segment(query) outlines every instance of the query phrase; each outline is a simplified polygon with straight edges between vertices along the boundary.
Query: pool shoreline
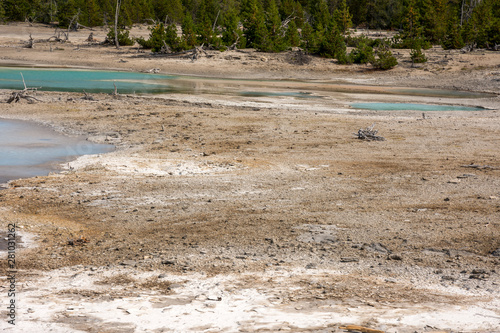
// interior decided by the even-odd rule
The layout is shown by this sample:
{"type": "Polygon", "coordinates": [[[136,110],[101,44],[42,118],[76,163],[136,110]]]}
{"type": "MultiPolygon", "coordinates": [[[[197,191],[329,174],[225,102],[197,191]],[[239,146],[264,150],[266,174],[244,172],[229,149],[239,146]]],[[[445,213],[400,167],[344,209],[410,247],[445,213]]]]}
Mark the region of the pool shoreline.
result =
{"type": "Polygon", "coordinates": [[[80,156],[106,153],[114,151],[117,148],[113,145],[98,144],[88,141],[86,136],[70,136],[57,132],[54,128],[29,121],[8,119],[0,118],[0,172],[1,176],[0,183],[5,184],[12,180],[24,178],[29,178],[37,176],[45,176],[52,172],[56,172],[61,171],[61,165],[76,159],[80,156]]]}

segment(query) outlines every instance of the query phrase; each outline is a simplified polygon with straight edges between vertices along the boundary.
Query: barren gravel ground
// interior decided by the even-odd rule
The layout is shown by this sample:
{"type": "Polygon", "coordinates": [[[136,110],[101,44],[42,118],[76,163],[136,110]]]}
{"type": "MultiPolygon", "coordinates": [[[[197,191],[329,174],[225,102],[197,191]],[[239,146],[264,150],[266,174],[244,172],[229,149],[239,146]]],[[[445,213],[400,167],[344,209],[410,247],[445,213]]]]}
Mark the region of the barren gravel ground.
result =
{"type": "MultiPolygon", "coordinates": [[[[212,57],[198,60],[156,58],[132,48],[89,47],[83,42],[88,30],[71,35],[72,44],[35,44],[35,49],[21,48],[30,31],[34,38],[48,38],[53,30],[39,26],[0,26],[0,64],[27,64],[125,69],[143,72],[157,67],[161,73],[194,74],[223,78],[294,79],[298,81],[240,83],[262,91],[291,89],[323,96],[319,99],[298,99],[291,97],[256,98],[227,95],[112,96],[96,93],[94,101],[83,100],[78,93],[38,92],[39,103],[0,104],[0,117],[37,121],[70,135],[85,134],[91,141],[117,144],[115,153],[84,156],[62,166],[59,174],[12,181],[0,194],[1,225],[15,222],[26,246],[17,253],[18,308],[16,329],[2,320],[1,325],[6,331],[101,332],[272,332],[282,330],[296,332],[341,332],[340,326],[354,324],[391,332],[500,332],[499,266],[500,260],[500,100],[497,94],[480,100],[382,94],[390,87],[421,87],[498,93],[500,86],[500,54],[482,50],[467,54],[436,49],[429,51],[430,63],[412,69],[404,50],[399,52],[400,66],[388,72],[374,72],[363,66],[340,66],[327,59],[314,59],[309,66],[289,65],[287,54],[271,55],[252,52],[211,53],[212,57]],[[349,103],[359,101],[401,101],[483,106],[489,110],[473,112],[427,112],[363,111],[350,108],[349,103]],[[352,134],[374,123],[385,141],[371,142],[359,141],[352,134]],[[354,90],[353,83],[368,85],[354,90]]],[[[205,88],[216,84],[209,79],[193,80],[205,88]]],[[[2,302],[8,302],[6,285],[0,288],[2,302]]],[[[7,274],[7,261],[2,259],[2,280],[7,274]]],[[[6,100],[10,91],[0,91],[0,100],[6,100]]],[[[131,35],[148,34],[144,26],[131,35]]]]}

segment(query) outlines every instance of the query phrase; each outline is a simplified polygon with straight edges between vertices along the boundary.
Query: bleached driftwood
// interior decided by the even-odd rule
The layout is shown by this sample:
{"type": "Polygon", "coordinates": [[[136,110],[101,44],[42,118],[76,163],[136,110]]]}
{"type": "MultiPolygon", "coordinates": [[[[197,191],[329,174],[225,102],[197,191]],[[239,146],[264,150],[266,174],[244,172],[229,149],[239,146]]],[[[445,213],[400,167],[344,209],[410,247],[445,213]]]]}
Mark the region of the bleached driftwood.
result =
{"type": "Polygon", "coordinates": [[[24,89],[20,91],[12,91],[11,95],[7,101],[9,104],[13,102],[17,103],[18,102],[22,99],[26,99],[30,104],[35,103],[35,101],[41,101],[29,93],[36,93],[38,88],[28,88],[26,85],[23,74],[21,72],[22,82],[23,80],[24,89]]]}
{"type": "Polygon", "coordinates": [[[384,141],[385,139],[384,137],[376,135],[378,134],[378,130],[374,129],[375,124],[372,124],[371,126],[364,129],[359,129],[357,133],[353,133],[358,139],[372,141],[384,141]]]}

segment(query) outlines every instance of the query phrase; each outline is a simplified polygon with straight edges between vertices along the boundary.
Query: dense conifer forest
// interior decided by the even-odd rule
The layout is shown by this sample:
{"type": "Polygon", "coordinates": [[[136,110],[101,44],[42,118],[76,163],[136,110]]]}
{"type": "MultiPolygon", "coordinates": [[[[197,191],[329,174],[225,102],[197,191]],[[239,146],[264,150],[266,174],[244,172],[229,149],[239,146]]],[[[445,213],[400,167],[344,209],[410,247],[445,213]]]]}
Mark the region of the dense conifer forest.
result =
{"type": "Polygon", "coordinates": [[[154,52],[177,52],[201,45],[215,49],[224,50],[230,48],[253,48],[266,52],[278,52],[294,47],[300,47],[310,54],[337,59],[339,63],[371,63],[381,68],[395,65],[389,48],[411,48],[412,61],[426,62],[423,50],[434,45],[441,45],[446,49],[464,49],[485,48],[497,50],[500,46],[500,1],[496,0],[0,0],[0,22],[23,21],[56,24],[61,27],[75,29],[79,27],[109,26],[108,39],[114,41],[115,16],[117,12],[118,42],[122,45],[132,44],[136,41],[145,48],[149,48],[154,52]],[[354,37],[349,32],[353,29],[380,29],[396,31],[395,37],[388,39],[370,39],[363,37],[354,37]],[[150,35],[148,39],[141,38],[134,40],[129,36],[128,29],[136,23],[145,23],[150,25],[150,35]],[[356,47],[352,52],[346,54],[346,46],[356,47]]]}

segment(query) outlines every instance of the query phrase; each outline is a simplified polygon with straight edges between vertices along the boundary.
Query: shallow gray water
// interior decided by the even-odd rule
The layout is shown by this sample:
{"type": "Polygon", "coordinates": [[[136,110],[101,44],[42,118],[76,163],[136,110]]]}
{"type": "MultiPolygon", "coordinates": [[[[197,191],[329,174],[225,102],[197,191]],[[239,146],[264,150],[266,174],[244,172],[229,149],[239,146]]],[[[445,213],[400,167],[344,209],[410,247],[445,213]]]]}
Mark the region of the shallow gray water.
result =
{"type": "Polygon", "coordinates": [[[102,144],[95,144],[88,141],[83,137],[69,137],[58,133],[47,127],[38,125],[28,122],[12,120],[4,120],[0,119],[0,184],[9,180],[40,175],[45,175],[52,171],[56,171],[59,164],[81,155],[104,153],[114,150],[114,146],[102,144]]]}

